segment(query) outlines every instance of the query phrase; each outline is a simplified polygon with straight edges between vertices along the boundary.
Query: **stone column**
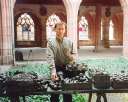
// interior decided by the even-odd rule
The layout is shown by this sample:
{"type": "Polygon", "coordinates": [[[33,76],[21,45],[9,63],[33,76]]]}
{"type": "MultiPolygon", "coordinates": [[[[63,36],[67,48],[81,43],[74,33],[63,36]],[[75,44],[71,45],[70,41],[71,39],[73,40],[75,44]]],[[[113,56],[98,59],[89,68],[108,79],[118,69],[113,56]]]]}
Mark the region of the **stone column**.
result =
{"type": "Polygon", "coordinates": [[[1,17],[2,25],[1,27],[2,31],[1,36],[2,34],[1,38],[2,36],[2,51],[1,60],[2,64],[13,64],[14,58],[13,54],[14,42],[14,23],[13,18],[14,20],[13,15],[14,1],[12,0],[1,0],[0,5],[1,3],[1,12],[2,10],[1,17]]]}
{"type": "Polygon", "coordinates": [[[109,17],[105,17],[103,20],[103,44],[104,48],[109,48],[110,47],[109,44],[109,29],[110,23],[109,25],[110,19],[109,17]]]}
{"type": "Polygon", "coordinates": [[[78,31],[77,26],[77,20],[79,7],[82,0],[63,0],[64,4],[66,8],[67,14],[67,37],[71,38],[73,41],[73,49],[76,54],[77,52],[77,44],[78,46],[77,39],[77,29],[78,31]]]}
{"type": "Polygon", "coordinates": [[[94,51],[98,51],[98,50],[101,46],[101,12],[102,8],[101,4],[97,4],[96,7],[96,11],[95,24],[95,47],[94,51]]]}
{"type": "Polygon", "coordinates": [[[2,20],[1,15],[2,17],[1,5],[0,6],[0,64],[2,64],[2,20]]]}
{"type": "Polygon", "coordinates": [[[47,38],[46,31],[46,24],[47,18],[46,20],[47,17],[46,16],[42,16],[41,18],[42,24],[42,47],[47,47],[47,41],[46,36],[47,38]]]}
{"type": "MultiPolygon", "coordinates": [[[[124,21],[123,22],[123,55],[127,57],[128,57],[128,7],[124,7],[123,10],[124,21]]],[[[127,6],[128,6],[128,5],[127,4],[127,6]]]]}
{"type": "Polygon", "coordinates": [[[128,0],[120,0],[121,5],[123,9],[123,56],[128,57],[128,18],[127,20],[128,16],[128,0]]]}

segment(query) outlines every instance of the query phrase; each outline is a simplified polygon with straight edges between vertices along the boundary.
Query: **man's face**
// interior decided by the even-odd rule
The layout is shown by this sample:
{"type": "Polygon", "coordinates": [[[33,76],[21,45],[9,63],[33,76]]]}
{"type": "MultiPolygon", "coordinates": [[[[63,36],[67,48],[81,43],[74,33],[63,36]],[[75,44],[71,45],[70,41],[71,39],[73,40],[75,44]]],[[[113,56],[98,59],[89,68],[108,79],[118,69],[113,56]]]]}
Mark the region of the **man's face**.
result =
{"type": "Polygon", "coordinates": [[[59,38],[63,38],[65,33],[65,25],[57,25],[56,30],[56,37],[59,38]]]}

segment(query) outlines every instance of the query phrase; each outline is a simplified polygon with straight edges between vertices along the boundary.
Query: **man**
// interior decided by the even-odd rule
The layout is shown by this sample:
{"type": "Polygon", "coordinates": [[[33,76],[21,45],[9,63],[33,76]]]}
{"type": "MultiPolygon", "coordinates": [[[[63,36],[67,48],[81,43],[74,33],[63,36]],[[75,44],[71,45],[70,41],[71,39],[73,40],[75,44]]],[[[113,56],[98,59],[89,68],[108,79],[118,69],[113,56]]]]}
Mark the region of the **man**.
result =
{"type": "MultiPolygon", "coordinates": [[[[51,64],[51,78],[52,80],[56,80],[58,79],[57,72],[61,71],[63,72],[63,76],[65,77],[69,77],[70,76],[67,72],[66,74],[65,67],[66,65],[70,63],[73,63],[74,62],[73,51],[73,45],[72,43],[68,38],[64,37],[66,28],[66,24],[64,22],[60,22],[59,24],[58,22],[55,26],[56,38],[52,39],[49,39],[48,42],[48,54],[49,58],[53,59],[48,62],[51,64]]],[[[72,98],[71,94],[63,94],[63,98],[64,102],[72,102],[72,98]]],[[[52,94],[50,99],[51,101],[52,102],[59,102],[59,95],[57,94],[52,94]]]]}

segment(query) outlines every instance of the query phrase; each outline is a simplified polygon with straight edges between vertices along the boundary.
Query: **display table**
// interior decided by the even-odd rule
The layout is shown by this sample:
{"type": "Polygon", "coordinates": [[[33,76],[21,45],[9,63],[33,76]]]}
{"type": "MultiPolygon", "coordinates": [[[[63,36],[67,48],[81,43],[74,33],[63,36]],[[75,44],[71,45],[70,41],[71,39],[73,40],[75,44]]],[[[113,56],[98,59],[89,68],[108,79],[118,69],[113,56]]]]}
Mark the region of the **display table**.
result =
{"type": "Polygon", "coordinates": [[[101,102],[101,97],[103,97],[104,102],[108,102],[107,101],[106,93],[128,93],[128,89],[115,89],[109,88],[111,89],[98,89],[84,90],[76,90],[62,91],[63,90],[56,91],[50,90],[52,91],[48,91],[40,92],[42,91],[34,92],[29,92],[23,93],[9,94],[0,94],[0,97],[10,97],[11,102],[20,102],[19,99],[19,97],[23,97],[23,101],[26,102],[25,97],[25,96],[34,95],[49,95],[54,93],[55,94],[68,94],[83,93],[88,93],[89,95],[88,102],[91,102],[92,98],[92,94],[95,93],[97,96],[96,102],[101,102]]]}

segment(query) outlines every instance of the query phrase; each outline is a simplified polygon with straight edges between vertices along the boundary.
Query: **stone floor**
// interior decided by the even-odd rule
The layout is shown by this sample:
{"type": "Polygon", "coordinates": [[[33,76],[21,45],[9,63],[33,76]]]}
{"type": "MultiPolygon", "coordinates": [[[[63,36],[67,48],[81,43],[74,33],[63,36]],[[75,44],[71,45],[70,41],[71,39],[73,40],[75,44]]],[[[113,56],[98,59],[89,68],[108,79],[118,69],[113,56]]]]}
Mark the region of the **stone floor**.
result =
{"type": "MultiPolygon", "coordinates": [[[[124,93],[110,93],[112,94],[107,94],[107,101],[110,102],[128,102],[128,94],[124,93]]],[[[96,102],[96,95],[94,93],[92,97],[92,102],[96,102]]],[[[104,102],[102,98],[101,102],[104,102]]]]}
{"type": "MultiPolygon", "coordinates": [[[[107,49],[108,48],[102,48],[98,49],[95,53],[94,50],[94,46],[83,46],[85,47],[80,47],[80,49],[78,49],[78,59],[81,58],[79,59],[83,58],[81,59],[90,58],[102,58],[111,57],[115,57],[122,56],[122,46],[111,46],[111,47],[107,49]]],[[[46,48],[40,48],[34,47],[36,48],[26,48],[28,49],[24,48],[19,48],[15,49],[18,50],[22,52],[23,54],[23,59],[26,61],[44,61],[42,60],[46,59],[46,48]]]]}
{"type": "Polygon", "coordinates": [[[102,48],[98,49],[95,53],[94,51],[94,47],[92,46],[83,46],[85,47],[80,47],[80,49],[78,49],[78,54],[79,58],[84,58],[82,59],[89,58],[109,58],[110,56],[110,58],[114,57],[118,57],[123,55],[122,52],[122,46],[112,46],[109,48],[102,48]]]}

